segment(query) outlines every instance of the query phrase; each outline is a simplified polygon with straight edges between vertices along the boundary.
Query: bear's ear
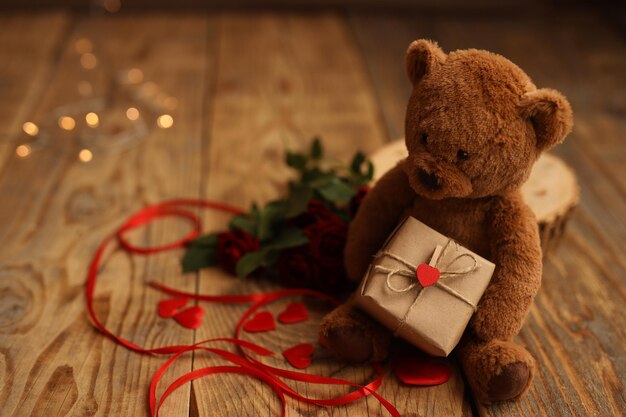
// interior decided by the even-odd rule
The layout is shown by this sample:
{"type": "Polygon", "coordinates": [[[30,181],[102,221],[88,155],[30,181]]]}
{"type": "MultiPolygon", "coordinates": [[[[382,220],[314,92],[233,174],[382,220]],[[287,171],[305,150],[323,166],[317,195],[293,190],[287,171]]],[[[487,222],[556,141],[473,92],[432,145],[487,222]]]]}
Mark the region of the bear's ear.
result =
{"type": "Polygon", "coordinates": [[[571,131],[573,123],[573,115],[571,107],[569,103],[565,97],[557,91],[550,89],[540,89],[525,94],[521,101],[522,116],[531,122],[535,131],[537,141],[536,146],[539,151],[544,151],[563,141],[566,135],[571,131]]]}
{"type": "Polygon", "coordinates": [[[413,85],[415,85],[429,72],[437,65],[446,59],[446,55],[436,43],[428,40],[421,39],[412,42],[408,48],[405,61],[407,74],[413,85]]]}

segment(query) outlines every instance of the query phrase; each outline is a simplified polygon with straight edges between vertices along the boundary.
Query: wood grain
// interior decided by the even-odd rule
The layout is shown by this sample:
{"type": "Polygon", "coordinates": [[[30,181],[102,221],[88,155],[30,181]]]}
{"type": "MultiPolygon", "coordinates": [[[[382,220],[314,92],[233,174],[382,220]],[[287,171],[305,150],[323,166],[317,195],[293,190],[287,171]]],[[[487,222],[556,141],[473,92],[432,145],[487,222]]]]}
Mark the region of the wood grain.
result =
{"type": "MultiPolygon", "coordinates": [[[[445,49],[481,47],[500,52],[527,69],[539,86],[548,85],[563,90],[574,104],[577,123],[573,134],[557,152],[579,173],[582,206],[574,214],[558,249],[546,261],[543,287],[519,338],[538,359],[539,371],[529,395],[519,402],[489,407],[474,404],[457,369],[452,380],[443,386],[417,389],[400,386],[386,368],[382,392],[405,416],[608,416],[625,414],[625,340],[626,260],[621,249],[626,242],[625,163],[624,40],[594,14],[567,12],[554,16],[543,12],[495,18],[447,13],[379,15],[297,14],[271,12],[167,15],[162,13],[93,17],[52,12],[35,15],[7,13],[0,17],[0,138],[15,140],[24,119],[42,120],[61,104],[78,100],[77,83],[87,77],[97,92],[108,93],[108,82],[99,68],[86,74],[78,64],[75,41],[86,36],[94,41],[98,56],[118,69],[141,68],[146,78],[179,99],[172,129],[152,131],[139,145],[120,153],[94,153],[94,160],[85,165],[76,159],[80,144],[68,134],[55,129],[52,146],[25,159],[16,158],[6,139],[0,145],[0,330],[0,415],[147,415],[146,392],[152,374],[164,360],[131,354],[95,332],[85,317],[83,287],[87,263],[98,245],[127,215],[146,204],[173,197],[215,198],[245,207],[254,201],[262,203],[281,194],[288,174],[281,161],[284,148],[302,149],[313,135],[321,135],[331,156],[346,159],[358,148],[368,152],[403,133],[404,108],[408,92],[401,59],[410,40],[419,37],[437,38],[445,49]]],[[[187,343],[230,333],[245,306],[206,305],[205,326],[193,333],[155,315],[156,303],[164,297],[144,285],[147,276],[184,290],[206,293],[241,293],[276,288],[265,282],[242,282],[215,270],[185,275],[180,274],[179,252],[143,258],[117,252],[108,256],[95,303],[98,313],[113,330],[144,346],[187,343]]],[[[244,376],[222,375],[201,379],[172,394],[161,415],[277,415],[280,404],[269,388],[244,376]]],[[[310,304],[311,321],[279,328],[279,332],[246,336],[279,351],[307,337],[315,343],[317,321],[329,306],[310,304]]],[[[288,399],[288,415],[387,415],[373,399],[329,410],[288,399]]],[[[362,383],[372,378],[370,368],[347,366],[318,348],[310,372],[341,377],[362,383]]],[[[171,240],[188,230],[185,223],[164,220],[131,236],[136,243],[148,245],[171,240]]],[[[164,383],[185,372],[219,362],[206,354],[187,356],[171,369],[164,383]]],[[[300,393],[322,397],[344,391],[293,383],[300,393]]],[[[202,213],[207,230],[223,228],[229,218],[215,213],[202,213]]],[[[287,300],[269,306],[275,314],[283,309],[287,300]]],[[[268,363],[287,367],[279,356],[268,363]]]]}
{"type": "MultiPolygon", "coordinates": [[[[352,21],[372,74],[385,76],[375,81],[383,107],[398,108],[406,99],[406,92],[380,91],[403,75],[400,67],[395,74],[380,71],[381,61],[389,60],[390,51],[386,50],[384,59],[378,58],[378,49],[369,45],[371,39],[377,39],[378,44],[406,43],[408,31],[413,39],[424,37],[437,39],[445,50],[473,47],[491,50],[508,57],[528,71],[538,85],[558,88],[571,99],[576,115],[575,129],[569,139],[555,151],[578,171],[582,195],[580,208],[575,212],[558,251],[550,256],[545,265],[543,286],[519,339],[537,357],[539,370],[531,391],[521,401],[487,407],[476,404],[480,416],[601,416],[624,415],[626,407],[624,396],[625,354],[624,315],[619,312],[625,301],[624,285],[626,277],[625,257],[618,249],[626,243],[624,229],[623,166],[623,139],[626,133],[622,105],[624,54],[623,41],[608,29],[596,15],[562,13],[556,21],[547,16],[502,18],[498,20],[478,17],[441,17],[424,22],[422,18],[393,18],[388,21],[355,16],[352,21]],[[386,25],[398,26],[398,31],[380,30],[386,25]],[[590,41],[586,33],[593,33],[590,41]]],[[[394,113],[385,118],[390,132],[399,131],[402,116],[394,113]]],[[[403,52],[398,49],[394,61],[401,62],[403,52]]]]}
{"type": "MultiPolygon", "coordinates": [[[[0,326],[1,377],[0,408],[2,416],[46,415],[146,415],[146,392],[150,378],[164,359],[144,357],[119,348],[94,330],[87,321],[84,307],[83,286],[87,265],[97,246],[132,211],[148,203],[175,196],[198,197],[200,180],[203,86],[207,60],[206,38],[207,22],[203,18],[131,17],[117,19],[79,18],[63,49],[59,62],[32,117],[43,117],[58,105],[73,100],[79,78],[74,41],[82,36],[92,38],[104,53],[113,53],[112,63],[124,68],[132,64],[142,68],[146,78],[175,93],[182,106],[171,130],[155,130],[138,146],[123,153],[103,154],[95,152],[92,163],[82,165],[76,158],[76,143],[59,133],[53,138],[58,145],[21,160],[11,156],[0,179],[0,194],[5,202],[0,210],[3,237],[0,302],[4,312],[0,326]]],[[[161,295],[145,287],[144,278],[149,276],[188,290],[195,289],[195,280],[181,279],[178,259],[174,256],[154,256],[149,259],[131,258],[119,252],[112,256],[101,274],[101,283],[96,299],[97,312],[114,331],[142,345],[152,346],[193,341],[193,334],[170,321],[159,319],[154,311],[161,295]]],[[[186,224],[163,222],[133,236],[138,243],[148,245],[173,239],[186,231],[186,224]]],[[[185,412],[189,402],[189,386],[169,399],[164,413],[185,412]]],[[[176,366],[173,371],[179,373],[192,367],[191,360],[176,366]]]]}
{"type": "Polygon", "coordinates": [[[17,143],[25,139],[21,127],[44,90],[54,68],[60,51],[70,26],[71,20],[66,13],[59,12],[43,14],[14,14],[0,15],[0,98],[0,161],[6,161],[8,154],[13,152],[17,143]],[[45,32],[47,36],[40,36],[45,32]]]}

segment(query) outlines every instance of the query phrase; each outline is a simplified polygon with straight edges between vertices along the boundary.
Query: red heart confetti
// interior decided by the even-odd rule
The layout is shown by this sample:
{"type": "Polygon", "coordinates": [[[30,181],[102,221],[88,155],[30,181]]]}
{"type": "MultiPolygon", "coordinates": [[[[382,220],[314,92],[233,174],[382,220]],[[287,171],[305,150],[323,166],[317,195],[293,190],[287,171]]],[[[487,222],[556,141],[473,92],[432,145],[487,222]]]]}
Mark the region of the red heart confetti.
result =
{"type": "Polygon", "coordinates": [[[204,308],[198,306],[194,306],[186,309],[180,312],[173,316],[176,321],[182,326],[191,329],[197,329],[202,323],[202,319],[205,313],[204,308]]]}
{"type": "Polygon", "coordinates": [[[278,315],[278,321],[284,324],[289,324],[296,323],[308,320],[308,311],[305,305],[301,303],[290,303],[285,310],[278,315]]]}
{"type": "Polygon", "coordinates": [[[252,319],[245,323],[244,328],[247,332],[262,332],[266,331],[275,330],[276,326],[275,323],[274,318],[271,313],[265,311],[256,314],[252,319]]]}
{"type": "Polygon", "coordinates": [[[294,367],[298,369],[304,369],[308,367],[311,363],[314,347],[312,343],[302,343],[294,346],[282,352],[282,354],[289,363],[294,367]]]}
{"type": "Polygon", "coordinates": [[[426,287],[434,285],[440,278],[440,270],[427,264],[419,264],[416,271],[417,278],[422,287],[426,287]]]}
{"type": "Polygon", "coordinates": [[[393,361],[392,367],[395,374],[404,384],[420,386],[430,386],[443,384],[448,381],[451,376],[452,372],[451,368],[444,361],[435,359],[422,355],[414,355],[410,356],[400,356],[393,361]]]}
{"type": "Polygon", "coordinates": [[[175,298],[173,299],[169,299],[163,300],[158,303],[158,313],[160,317],[164,318],[168,318],[172,317],[183,307],[187,304],[188,300],[187,298],[175,298]]]}

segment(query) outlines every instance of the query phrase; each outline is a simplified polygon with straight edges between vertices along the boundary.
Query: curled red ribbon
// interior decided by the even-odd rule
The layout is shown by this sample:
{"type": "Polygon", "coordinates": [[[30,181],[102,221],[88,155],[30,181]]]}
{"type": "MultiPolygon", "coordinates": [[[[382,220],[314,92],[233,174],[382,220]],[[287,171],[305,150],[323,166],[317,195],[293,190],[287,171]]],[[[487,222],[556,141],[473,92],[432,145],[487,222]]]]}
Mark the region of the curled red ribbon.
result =
{"type": "Polygon", "coordinates": [[[287,370],[266,365],[250,355],[249,351],[261,356],[274,355],[273,351],[241,339],[241,329],[249,317],[258,309],[281,298],[296,295],[312,296],[336,305],[340,302],[330,296],[317,291],[305,289],[288,289],[264,293],[255,293],[243,295],[204,295],[185,292],[170,288],[157,282],[150,282],[151,286],[167,294],[208,302],[231,303],[253,303],[238,321],[234,338],[218,338],[205,340],[191,345],[176,345],[153,348],[143,348],[109,330],[98,318],[95,312],[93,302],[98,273],[105,250],[115,240],[126,251],[141,255],[148,255],[178,248],[199,236],[202,231],[200,217],[184,207],[206,208],[236,215],[244,213],[241,209],[221,202],[191,199],[176,199],[145,207],[126,220],[117,230],[115,234],[104,239],[98,248],[89,266],[86,285],[86,301],[88,313],[95,327],[117,343],[133,351],[144,354],[157,354],[172,355],[153,376],[149,391],[149,401],[150,415],[156,417],[164,401],[176,390],[188,382],[210,375],[224,373],[234,373],[252,376],[268,384],[274,391],[281,401],[283,417],[285,416],[285,394],[304,402],[323,406],[335,406],[347,404],[369,395],[373,396],[395,417],[401,416],[394,406],[376,392],[382,383],[382,370],[378,364],[374,364],[374,370],[377,375],[376,379],[363,386],[347,380],[287,370]],[[187,235],[180,239],[161,246],[145,247],[134,246],[126,239],[125,233],[163,217],[176,217],[188,220],[194,226],[187,235]],[[216,355],[233,364],[208,367],[195,370],[181,376],[169,385],[158,400],[156,394],[158,384],[169,367],[184,354],[196,350],[202,350],[216,355]],[[279,378],[319,384],[355,386],[355,391],[335,398],[325,399],[309,398],[298,393],[279,378]],[[228,342],[238,347],[241,355],[226,350],[202,346],[214,342],[228,342]]]}

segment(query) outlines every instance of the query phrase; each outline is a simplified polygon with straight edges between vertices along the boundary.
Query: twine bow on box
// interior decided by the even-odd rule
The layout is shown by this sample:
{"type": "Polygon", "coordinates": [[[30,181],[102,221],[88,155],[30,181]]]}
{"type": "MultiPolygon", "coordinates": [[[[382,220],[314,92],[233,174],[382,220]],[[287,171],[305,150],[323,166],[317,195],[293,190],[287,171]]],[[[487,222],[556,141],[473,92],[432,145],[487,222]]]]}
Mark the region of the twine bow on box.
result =
{"type": "Polygon", "coordinates": [[[415,299],[404,315],[395,329],[393,334],[397,335],[406,322],[424,289],[429,286],[436,286],[469,305],[475,312],[477,308],[475,303],[441,281],[446,278],[468,274],[477,270],[479,266],[478,260],[470,253],[463,253],[445,262],[448,251],[453,247],[458,251],[458,244],[450,239],[445,246],[437,245],[430,260],[429,264],[414,265],[410,262],[388,251],[379,252],[375,257],[389,257],[403,265],[394,269],[379,265],[374,266],[374,271],[386,274],[386,286],[391,292],[403,293],[411,290],[418,286],[420,287],[415,299]],[[391,282],[391,278],[395,275],[413,279],[411,283],[403,288],[397,288],[391,282]],[[462,268],[454,269],[454,264],[466,257],[472,260],[472,265],[462,268]]]}

